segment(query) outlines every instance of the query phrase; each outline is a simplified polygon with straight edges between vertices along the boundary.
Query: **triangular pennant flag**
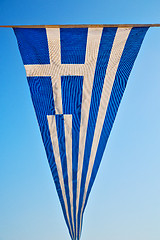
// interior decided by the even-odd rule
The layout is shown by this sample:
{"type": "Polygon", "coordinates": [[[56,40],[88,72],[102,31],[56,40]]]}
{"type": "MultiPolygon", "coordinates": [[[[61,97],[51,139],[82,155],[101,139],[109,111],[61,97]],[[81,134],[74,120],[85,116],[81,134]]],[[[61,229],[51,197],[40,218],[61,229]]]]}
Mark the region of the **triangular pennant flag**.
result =
{"type": "Polygon", "coordinates": [[[32,99],[41,133],[51,171],[53,176],[67,226],[72,240],[79,240],[81,233],[83,215],[85,207],[103,155],[104,150],[122,98],[127,82],[129,76],[148,27],[94,27],[62,27],[56,27],[52,28],[14,28],[20,50],[25,68],[32,99]]]}

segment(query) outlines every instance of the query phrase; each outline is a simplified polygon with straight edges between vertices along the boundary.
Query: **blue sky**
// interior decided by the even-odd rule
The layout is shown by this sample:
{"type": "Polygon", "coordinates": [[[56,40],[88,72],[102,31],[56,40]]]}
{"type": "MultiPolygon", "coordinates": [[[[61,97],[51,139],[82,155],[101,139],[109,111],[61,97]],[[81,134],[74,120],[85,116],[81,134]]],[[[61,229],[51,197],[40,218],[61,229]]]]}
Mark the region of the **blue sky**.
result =
{"type": "MultiPolygon", "coordinates": [[[[131,74],[121,105],[104,154],[98,175],[91,193],[85,213],[81,240],[136,240],[160,240],[160,234],[160,143],[160,80],[159,74],[160,66],[160,28],[153,28],[148,31],[131,74]]],[[[48,164],[31,100],[24,69],[12,29],[0,29],[0,107],[1,111],[0,118],[0,240],[54,240],[70,239],[64,220],[48,164]]],[[[68,0],[44,1],[0,0],[0,25],[15,24],[79,24],[84,23],[88,24],[135,23],[160,23],[160,17],[159,13],[160,5],[159,0],[147,1],[126,1],[84,0],[78,1],[68,0]]]]}

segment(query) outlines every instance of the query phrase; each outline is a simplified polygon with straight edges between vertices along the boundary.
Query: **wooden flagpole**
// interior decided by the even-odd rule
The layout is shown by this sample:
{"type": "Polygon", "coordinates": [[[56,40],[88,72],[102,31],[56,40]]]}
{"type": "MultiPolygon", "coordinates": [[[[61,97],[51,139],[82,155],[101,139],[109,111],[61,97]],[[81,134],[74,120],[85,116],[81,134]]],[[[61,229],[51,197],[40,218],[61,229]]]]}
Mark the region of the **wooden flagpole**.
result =
{"type": "Polygon", "coordinates": [[[79,24],[75,25],[0,25],[0,28],[93,28],[110,27],[117,27],[121,28],[134,27],[160,27],[160,24],[79,24]]]}

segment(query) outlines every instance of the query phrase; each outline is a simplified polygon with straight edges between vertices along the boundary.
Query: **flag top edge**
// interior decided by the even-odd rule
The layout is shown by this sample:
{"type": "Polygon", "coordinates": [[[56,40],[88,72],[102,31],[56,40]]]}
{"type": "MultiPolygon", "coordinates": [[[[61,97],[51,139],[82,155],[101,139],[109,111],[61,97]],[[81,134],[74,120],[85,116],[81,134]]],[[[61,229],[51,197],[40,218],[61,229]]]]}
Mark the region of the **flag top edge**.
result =
{"type": "Polygon", "coordinates": [[[114,27],[122,28],[133,27],[160,27],[160,24],[76,24],[72,25],[68,24],[69,25],[1,25],[0,27],[9,28],[96,28],[109,27],[107,28],[114,27]]]}

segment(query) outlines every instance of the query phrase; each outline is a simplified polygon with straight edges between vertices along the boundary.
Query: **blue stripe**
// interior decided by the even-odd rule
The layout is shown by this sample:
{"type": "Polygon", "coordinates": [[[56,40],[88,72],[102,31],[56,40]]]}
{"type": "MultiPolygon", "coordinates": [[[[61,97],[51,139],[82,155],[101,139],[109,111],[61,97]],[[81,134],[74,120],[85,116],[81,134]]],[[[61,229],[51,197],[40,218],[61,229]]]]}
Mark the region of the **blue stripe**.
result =
{"type": "Polygon", "coordinates": [[[65,188],[65,192],[67,201],[69,216],[70,221],[72,230],[73,233],[73,227],[72,223],[71,210],[70,200],[69,189],[68,178],[67,161],[66,156],[65,139],[64,123],[64,119],[63,114],[59,115],[55,115],[56,123],[57,132],[59,147],[60,156],[62,169],[64,184],[65,188]]]}
{"type": "Polygon", "coordinates": [[[77,184],[77,176],[78,160],[78,156],[79,136],[80,127],[81,113],[82,96],[83,80],[83,76],[61,76],[61,87],[62,97],[63,113],[66,114],[72,114],[72,170],[73,190],[73,211],[74,219],[75,233],[76,231],[76,204],[77,184]]]}
{"type": "Polygon", "coordinates": [[[85,60],[86,47],[87,39],[87,35],[88,29],[86,28],[61,28],[60,31],[61,52],[61,63],[64,64],[84,64],[85,60]]]}
{"type": "Polygon", "coordinates": [[[14,28],[14,31],[17,38],[19,49],[21,53],[22,58],[24,65],[27,64],[48,64],[50,63],[49,54],[47,37],[45,28],[14,28]]]}
{"type": "Polygon", "coordinates": [[[61,87],[62,97],[63,113],[66,114],[71,114],[75,113],[81,109],[82,94],[83,76],[61,76],[61,87]]]}
{"type": "Polygon", "coordinates": [[[74,219],[75,233],[77,232],[76,227],[76,207],[77,189],[77,176],[78,162],[78,158],[79,150],[78,152],[79,140],[80,125],[81,115],[81,111],[80,109],[77,113],[72,115],[72,169],[73,193],[73,211],[74,219]]]}
{"type": "Polygon", "coordinates": [[[105,147],[111,131],[121,100],[126,87],[129,76],[138,53],[148,28],[144,27],[146,28],[133,28],[131,31],[125,46],[117,71],[110,98],[109,104],[107,110],[103,127],[98,147],[96,155],[92,173],[90,181],[84,208],[85,209],[91,189],[93,185],[99,166],[102,158],[105,147]]]}
{"type": "Polygon", "coordinates": [[[80,214],[83,201],[84,189],[85,187],[86,177],[88,169],[89,161],[94,134],[97,117],[98,113],[101,96],[102,91],[106,72],[107,67],[113,43],[117,29],[118,28],[104,28],[102,34],[98,56],[97,61],[93,85],[91,100],[89,116],[87,131],[85,147],[83,163],[82,178],[81,183],[80,200],[79,204],[78,221],[78,227],[79,229],[80,221],[80,214]]]}
{"type": "Polygon", "coordinates": [[[47,115],[54,115],[55,113],[54,102],[53,98],[52,87],[51,78],[49,77],[27,77],[28,82],[30,89],[32,99],[36,114],[40,129],[47,156],[49,164],[55,184],[62,208],[65,220],[69,230],[71,237],[71,234],[67,218],[66,211],[59,180],[57,169],[53,152],[52,144],[50,134],[47,118],[47,115]]]}

